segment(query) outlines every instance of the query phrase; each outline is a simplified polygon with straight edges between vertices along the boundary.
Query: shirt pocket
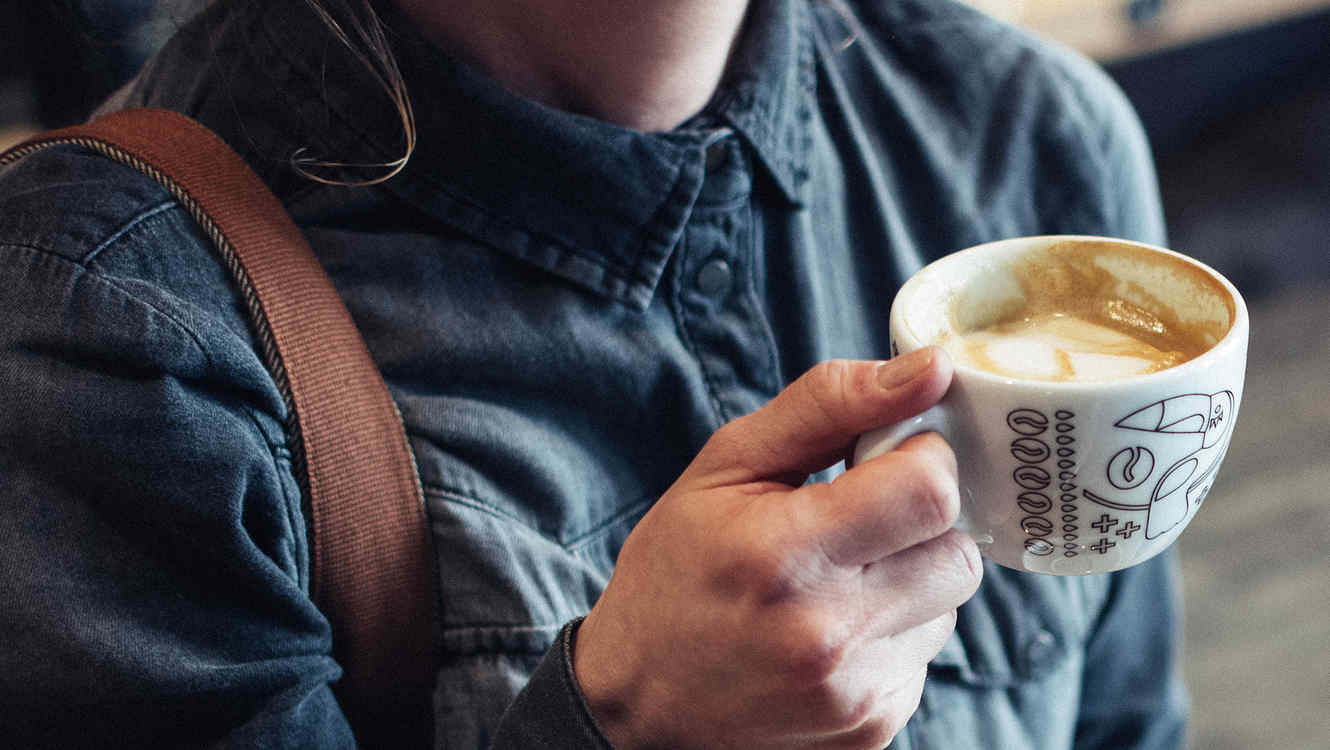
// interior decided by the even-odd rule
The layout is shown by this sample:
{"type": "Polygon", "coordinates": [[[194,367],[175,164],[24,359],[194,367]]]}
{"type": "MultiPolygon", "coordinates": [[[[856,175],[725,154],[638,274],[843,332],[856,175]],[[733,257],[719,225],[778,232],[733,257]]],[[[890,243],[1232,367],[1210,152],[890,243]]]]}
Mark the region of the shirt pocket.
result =
{"type": "Polygon", "coordinates": [[[538,666],[546,650],[558,634],[541,632],[530,639],[532,648],[518,651],[472,653],[448,658],[439,670],[434,695],[435,729],[435,747],[451,750],[481,750],[490,746],[504,712],[538,666]]]}
{"type": "Polygon", "coordinates": [[[434,695],[437,746],[449,748],[486,748],[505,710],[524,686],[566,623],[587,613],[608,581],[614,554],[647,505],[635,506],[571,541],[555,539],[483,502],[429,485],[425,492],[438,568],[441,658],[437,671],[434,695]]]}
{"type": "Polygon", "coordinates": [[[918,710],[892,748],[916,750],[921,748],[1018,747],[1034,750],[1070,747],[1074,734],[1083,664],[1083,646],[1107,588],[1100,579],[1044,576],[1017,572],[986,562],[984,581],[976,595],[959,610],[956,630],[929,666],[929,674],[918,710]]]}

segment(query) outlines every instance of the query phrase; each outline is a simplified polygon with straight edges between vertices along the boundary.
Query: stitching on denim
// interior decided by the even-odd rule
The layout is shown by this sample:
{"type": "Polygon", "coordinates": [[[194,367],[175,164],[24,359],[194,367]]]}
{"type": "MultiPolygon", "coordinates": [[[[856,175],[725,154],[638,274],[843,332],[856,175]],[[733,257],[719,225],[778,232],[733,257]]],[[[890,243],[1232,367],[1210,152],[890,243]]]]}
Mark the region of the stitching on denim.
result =
{"type": "Polygon", "coordinates": [[[128,220],[123,226],[116,230],[86,255],[80,262],[86,266],[90,266],[101,253],[114,244],[145,221],[177,206],[176,201],[169,199],[144,211],[128,220]]]}
{"type": "Polygon", "coordinates": [[[499,519],[516,523],[553,542],[559,542],[545,534],[538,529],[531,526],[523,519],[516,515],[508,512],[499,507],[472,496],[463,494],[436,484],[422,482],[422,489],[425,494],[447,502],[451,502],[477,510],[499,519]]]}
{"type": "MultiPolygon", "coordinates": [[[[269,432],[263,426],[255,408],[247,406],[242,408],[254,429],[268,448],[273,470],[278,479],[282,504],[293,535],[292,546],[298,548],[291,551],[298,555],[295,573],[295,583],[304,590],[308,591],[311,562],[309,558],[308,527],[303,514],[303,498],[299,489],[299,479],[295,476],[291,452],[285,440],[276,443],[268,438],[269,432]],[[289,476],[296,489],[294,497],[288,491],[288,483],[281,480],[289,476]],[[303,543],[296,539],[296,535],[306,537],[303,543]]],[[[285,439],[288,435],[284,429],[279,431],[285,439]]]]}
{"type": "Polygon", "coordinates": [[[625,506],[602,522],[585,532],[567,540],[563,545],[567,551],[576,553],[598,540],[607,529],[625,521],[633,516],[643,512],[654,503],[655,498],[648,496],[625,506]]]}
{"type": "MultiPolygon", "coordinates": [[[[561,621],[556,623],[546,624],[475,623],[469,623],[462,625],[441,627],[442,633],[446,636],[463,637],[481,634],[488,634],[500,637],[507,635],[515,635],[548,636],[551,643],[565,624],[561,621]]],[[[549,648],[547,644],[537,653],[543,653],[544,649],[549,648]]],[[[510,653],[507,651],[497,651],[491,653],[510,653]]],[[[483,651],[474,653],[488,653],[483,651]]]]}
{"type": "Polygon", "coordinates": [[[422,490],[427,497],[431,497],[478,511],[502,521],[513,523],[570,553],[577,553],[596,540],[606,529],[619,523],[648,507],[654,502],[655,498],[651,496],[640,499],[625,506],[589,529],[567,539],[561,539],[531,524],[526,520],[495,505],[470,495],[463,494],[436,484],[422,483],[422,490]]]}
{"type": "Polygon", "coordinates": [[[216,365],[202,338],[192,328],[169,312],[147,300],[141,299],[132,292],[120,285],[117,281],[49,249],[37,245],[14,243],[0,244],[0,249],[5,248],[20,249],[38,253],[76,270],[73,276],[85,276],[94,282],[102,284],[114,290],[129,300],[159,315],[170,323],[195,344],[210,369],[214,369],[216,365]]]}
{"type": "Polygon", "coordinates": [[[725,414],[716,384],[703,361],[697,344],[690,331],[683,305],[682,298],[684,283],[683,276],[686,257],[686,235],[679,241],[679,249],[675,257],[675,272],[672,281],[673,288],[670,295],[671,307],[679,334],[697,366],[705,383],[712,408],[718,424],[725,422],[725,414]]]}
{"type": "MultiPolygon", "coordinates": [[[[257,410],[250,406],[244,406],[243,410],[251,423],[252,423],[257,434],[262,438],[270,453],[272,453],[275,460],[279,458],[278,451],[285,453],[285,457],[289,458],[290,452],[285,440],[279,442],[275,442],[269,439],[268,432],[264,427],[258,417],[257,410]]],[[[285,438],[285,432],[283,429],[283,435],[285,438]]]]}
{"type": "Polygon", "coordinates": [[[752,203],[748,202],[742,209],[745,224],[735,233],[744,237],[744,241],[740,242],[736,236],[736,253],[744,259],[748,267],[745,276],[746,281],[744,293],[754,313],[753,319],[747,326],[766,343],[768,364],[770,368],[770,382],[766,384],[778,391],[782,385],[782,376],[775,336],[761,293],[757,288],[756,270],[757,262],[756,229],[756,220],[752,203]]]}
{"type": "Polygon", "coordinates": [[[528,634],[539,634],[559,631],[563,626],[563,622],[548,624],[533,624],[517,625],[506,623],[470,623],[463,625],[446,627],[445,632],[456,633],[479,632],[519,633],[528,634]]]}

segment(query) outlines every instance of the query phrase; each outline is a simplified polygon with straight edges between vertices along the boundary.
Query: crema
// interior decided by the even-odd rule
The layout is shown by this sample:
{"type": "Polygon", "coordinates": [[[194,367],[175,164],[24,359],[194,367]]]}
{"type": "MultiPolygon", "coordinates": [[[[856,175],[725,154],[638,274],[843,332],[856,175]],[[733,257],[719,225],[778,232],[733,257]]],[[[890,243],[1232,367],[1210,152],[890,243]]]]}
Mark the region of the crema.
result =
{"type": "MultiPolygon", "coordinates": [[[[952,327],[938,342],[957,362],[1004,377],[1057,381],[1103,381],[1148,374],[1176,366],[1204,353],[1217,339],[1218,333],[1209,327],[1181,321],[1171,306],[1111,273],[1103,259],[1111,254],[1102,245],[1070,243],[1028,257],[1006,269],[1022,290],[1019,298],[1010,298],[976,320],[971,303],[967,316],[952,315],[952,327]]],[[[1162,271],[1179,273],[1174,267],[1160,267],[1162,271]]]]}

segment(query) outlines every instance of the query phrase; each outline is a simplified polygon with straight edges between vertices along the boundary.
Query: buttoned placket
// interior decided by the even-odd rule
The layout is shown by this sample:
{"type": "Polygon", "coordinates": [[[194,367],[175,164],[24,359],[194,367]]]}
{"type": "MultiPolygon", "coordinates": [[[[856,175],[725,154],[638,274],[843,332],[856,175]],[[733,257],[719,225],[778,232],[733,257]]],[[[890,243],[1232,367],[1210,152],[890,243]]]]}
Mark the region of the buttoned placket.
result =
{"type": "Polygon", "coordinates": [[[674,310],[680,333],[698,361],[720,423],[754,410],[772,396],[779,384],[774,344],[753,277],[754,251],[751,162],[740,139],[728,127],[710,131],[700,144],[706,174],[675,256],[674,310]]]}

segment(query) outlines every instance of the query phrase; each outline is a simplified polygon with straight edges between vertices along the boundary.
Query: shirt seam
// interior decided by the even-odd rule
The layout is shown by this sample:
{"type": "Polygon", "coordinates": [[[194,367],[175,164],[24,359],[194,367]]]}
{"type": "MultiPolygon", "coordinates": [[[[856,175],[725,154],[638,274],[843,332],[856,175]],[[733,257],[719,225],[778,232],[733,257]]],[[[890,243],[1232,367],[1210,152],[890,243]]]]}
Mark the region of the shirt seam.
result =
{"type": "MultiPolygon", "coordinates": [[[[602,269],[602,274],[627,287],[624,293],[616,293],[602,281],[589,284],[612,297],[634,298],[633,289],[655,286],[641,272],[641,264],[625,264],[610,256],[585,252],[563,239],[545,232],[535,231],[454,190],[428,173],[412,173],[414,178],[436,190],[462,209],[474,212],[481,218],[528,238],[521,248],[497,248],[501,251],[510,250],[514,256],[550,271],[564,264],[558,261],[552,266],[537,262],[533,247],[544,246],[602,269]]],[[[312,72],[289,55],[284,45],[273,39],[268,23],[260,23],[261,27],[270,44],[282,58],[290,70],[298,72],[308,86],[313,79],[312,72]]],[[[373,136],[359,128],[336,107],[327,107],[328,111],[348,130],[355,133],[356,139],[371,146],[376,152],[382,154],[384,150],[373,136]]],[[[684,170],[676,168],[676,175],[669,190],[652,211],[653,221],[676,196],[684,170]]],[[[643,231],[646,227],[638,227],[646,236],[648,243],[656,243],[658,231],[643,231]]],[[[450,223],[467,234],[465,226],[459,226],[455,217],[450,223]]],[[[494,246],[488,239],[480,239],[485,245],[494,246]]],[[[650,264],[660,260],[652,253],[650,264]]],[[[412,192],[408,187],[404,192],[409,196],[412,192]]],[[[642,248],[639,253],[645,254],[648,249],[642,248]]],[[[432,214],[427,208],[417,207],[432,214]]],[[[388,192],[396,192],[391,186],[388,192]]],[[[448,220],[447,214],[441,218],[448,220]]]]}
{"type": "MultiPolygon", "coordinates": [[[[682,256],[676,264],[675,276],[672,281],[674,286],[670,299],[672,311],[679,334],[698,369],[707,391],[717,426],[728,419],[720,396],[718,385],[702,358],[700,348],[691,332],[682,298],[684,282],[682,277],[684,264],[682,256]]],[[[679,245],[684,245],[687,240],[681,239],[679,245]]]]}
{"type": "Polygon", "coordinates": [[[621,507],[603,520],[568,538],[561,538],[532,525],[520,517],[472,495],[456,491],[435,483],[422,482],[423,492],[429,497],[478,511],[504,522],[513,523],[570,553],[577,553],[591,543],[605,530],[650,506],[656,499],[652,496],[647,496],[621,507]]]}
{"type": "Polygon", "coordinates": [[[85,266],[91,266],[102,252],[111,247],[117,242],[140,225],[150,219],[177,206],[175,200],[166,200],[141,212],[130,219],[112,233],[81,259],[81,264],[85,266]]]}
{"type": "Polygon", "coordinates": [[[768,382],[762,385],[772,390],[771,396],[782,387],[782,378],[779,359],[779,351],[766,307],[757,288],[757,270],[756,219],[753,206],[750,201],[744,208],[745,225],[741,234],[743,247],[739,250],[747,266],[743,293],[755,314],[748,323],[749,330],[764,343],[767,350],[767,365],[770,369],[768,382]]]}
{"type": "Polygon", "coordinates": [[[161,316],[194,344],[198,351],[204,358],[208,368],[212,369],[216,366],[213,358],[199,335],[188,325],[168,310],[140,297],[120,284],[116,279],[102,274],[80,262],[72,260],[65,256],[46,247],[29,243],[8,242],[0,244],[0,249],[22,250],[41,255],[69,267],[73,272],[73,276],[86,276],[89,280],[106,286],[136,304],[144,307],[161,316]]]}
{"type": "MultiPolygon", "coordinates": [[[[125,288],[115,280],[48,248],[29,243],[0,242],[0,253],[8,251],[11,256],[17,256],[20,251],[51,259],[71,272],[71,282],[83,277],[94,283],[104,285],[129,301],[159,315],[181,334],[190,341],[202,357],[208,370],[216,370],[216,363],[200,335],[169,311],[142,298],[125,288]]],[[[290,450],[285,441],[280,445],[275,445],[268,437],[268,433],[261,426],[251,406],[242,408],[256,434],[267,448],[268,459],[276,476],[293,475],[291,470],[283,472],[278,465],[278,450],[290,450]]],[[[296,579],[304,588],[308,582],[308,561],[306,557],[303,566],[298,563],[296,579]],[[305,574],[302,581],[302,567],[305,574]]],[[[283,503],[289,515],[293,507],[284,482],[282,487],[283,503]]],[[[300,533],[308,534],[301,516],[300,533]]],[[[145,213],[161,213],[151,210],[145,213]]],[[[297,503],[296,512],[301,512],[297,503]]],[[[304,554],[308,554],[306,546],[304,554]]]]}
{"type": "Polygon", "coordinates": [[[297,547],[291,551],[296,561],[295,582],[302,590],[309,592],[308,530],[303,511],[303,498],[299,490],[300,483],[291,461],[292,455],[288,442],[289,434],[284,427],[280,431],[283,438],[280,442],[269,440],[269,433],[260,422],[258,411],[251,406],[245,406],[244,411],[252,427],[267,447],[272,470],[279,481],[280,492],[288,523],[292,527],[293,543],[297,547]],[[290,492],[290,485],[281,479],[291,478],[297,489],[294,498],[290,492]],[[300,544],[296,538],[297,534],[305,539],[305,544],[300,544]],[[284,460],[286,469],[282,468],[284,460]]]}

